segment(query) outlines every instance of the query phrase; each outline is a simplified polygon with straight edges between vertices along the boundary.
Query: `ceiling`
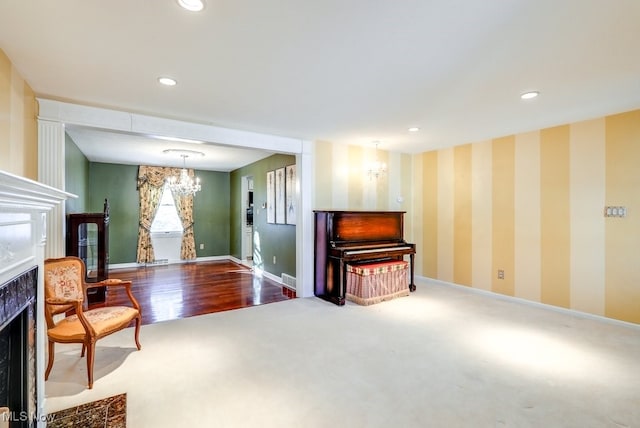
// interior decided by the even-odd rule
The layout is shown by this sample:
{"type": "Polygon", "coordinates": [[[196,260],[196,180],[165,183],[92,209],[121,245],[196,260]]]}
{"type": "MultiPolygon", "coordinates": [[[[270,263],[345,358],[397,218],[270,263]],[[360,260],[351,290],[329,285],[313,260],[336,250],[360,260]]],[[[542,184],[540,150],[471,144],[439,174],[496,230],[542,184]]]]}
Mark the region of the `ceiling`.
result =
{"type": "Polygon", "coordinates": [[[90,161],[95,162],[112,163],[130,165],[148,165],[182,167],[194,168],[200,170],[222,171],[229,172],[270,156],[274,152],[213,144],[201,144],[190,142],[180,141],[174,138],[154,137],[118,132],[107,131],[99,129],[67,125],[65,129],[67,133],[90,161]]]}
{"type": "MultiPolygon", "coordinates": [[[[379,140],[379,148],[410,154],[622,112],[640,107],[640,1],[634,0],[408,0],[387,1],[369,0],[281,0],[275,1],[209,0],[201,13],[184,11],[175,0],[133,1],[126,0],[0,1],[0,46],[29,85],[41,97],[242,130],[310,140],[324,140],[337,143],[370,145],[379,140]],[[156,81],[159,76],[173,76],[179,84],[165,88],[156,81]],[[518,96],[528,90],[540,91],[539,98],[523,101],[518,96]],[[406,129],[416,126],[421,131],[411,133],[406,129]]],[[[128,160],[154,153],[167,142],[148,138],[115,142],[124,135],[108,136],[88,130],[70,130],[84,138],[76,141],[82,150],[107,162],[107,152],[128,153],[128,160]],[[112,150],[114,144],[123,144],[122,150],[112,150]]],[[[251,151],[233,154],[239,160],[251,151]]]]}

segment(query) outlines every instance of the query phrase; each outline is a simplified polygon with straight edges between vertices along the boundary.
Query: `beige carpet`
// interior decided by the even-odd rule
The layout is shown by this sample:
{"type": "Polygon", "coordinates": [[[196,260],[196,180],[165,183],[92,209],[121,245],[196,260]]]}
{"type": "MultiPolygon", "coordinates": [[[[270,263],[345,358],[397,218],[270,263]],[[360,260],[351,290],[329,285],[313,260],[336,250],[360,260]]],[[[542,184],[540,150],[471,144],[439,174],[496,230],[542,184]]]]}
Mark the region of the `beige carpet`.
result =
{"type": "Polygon", "coordinates": [[[79,358],[79,347],[58,345],[55,365],[46,387],[48,412],[123,393],[127,394],[127,427],[166,427],[185,426],[226,427],[640,427],[640,329],[479,294],[460,287],[419,283],[417,291],[406,297],[366,307],[350,303],[341,308],[315,298],[299,299],[145,326],[141,332],[142,352],[135,351],[132,329],[122,331],[98,343],[94,390],[86,390],[85,360],[79,358]]]}

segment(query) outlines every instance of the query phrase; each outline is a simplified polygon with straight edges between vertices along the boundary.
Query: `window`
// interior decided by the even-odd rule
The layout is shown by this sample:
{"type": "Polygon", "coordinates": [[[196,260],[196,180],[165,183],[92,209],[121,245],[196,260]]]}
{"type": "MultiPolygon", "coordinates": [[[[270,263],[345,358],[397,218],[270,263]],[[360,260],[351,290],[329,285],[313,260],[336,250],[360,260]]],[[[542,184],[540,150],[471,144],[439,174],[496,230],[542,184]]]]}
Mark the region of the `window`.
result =
{"type": "Polygon", "coordinates": [[[183,232],[182,224],[177,212],[174,199],[168,185],[165,183],[161,200],[155,217],[152,223],[151,230],[152,233],[157,232],[183,232]]]}

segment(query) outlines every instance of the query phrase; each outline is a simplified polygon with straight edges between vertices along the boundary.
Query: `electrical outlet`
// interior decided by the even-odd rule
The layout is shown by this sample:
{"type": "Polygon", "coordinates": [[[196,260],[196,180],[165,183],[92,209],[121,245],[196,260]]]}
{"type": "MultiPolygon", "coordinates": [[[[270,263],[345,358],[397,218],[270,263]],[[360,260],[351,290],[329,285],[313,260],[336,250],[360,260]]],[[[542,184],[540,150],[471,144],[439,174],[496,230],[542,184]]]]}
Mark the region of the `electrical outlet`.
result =
{"type": "Polygon", "coordinates": [[[274,254],[273,259],[273,263],[275,266],[276,262],[276,257],[274,254]]]}
{"type": "Polygon", "coordinates": [[[204,250],[204,245],[202,242],[199,247],[201,249],[199,250],[204,250]]]}
{"type": "Polygon", "coordinates": [[[606,206],[605,209],[605,217],[626,217],[627,211],[626,207],[624,206],[606,206]]]}
{"type": "Polygon", "coordinates": [[[504,279],[504,270],[498,270],[497,278],[500,279],[504,279]]]}

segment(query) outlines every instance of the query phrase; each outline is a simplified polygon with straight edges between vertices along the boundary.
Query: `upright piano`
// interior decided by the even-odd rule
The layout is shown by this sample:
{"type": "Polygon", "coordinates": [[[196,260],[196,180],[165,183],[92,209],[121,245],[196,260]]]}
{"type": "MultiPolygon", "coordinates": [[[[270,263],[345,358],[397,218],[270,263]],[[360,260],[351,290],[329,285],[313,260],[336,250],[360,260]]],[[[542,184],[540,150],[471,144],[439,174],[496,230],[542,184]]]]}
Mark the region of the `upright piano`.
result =
{"type": "Polygon", "coordinates": [[[347,264],[383,260],[402,260],[405,255],[410,255],[410,291],[415,291],[414,276],[414,266],[415,244],[407,243],[403,236],[403,227],[404,211],[323,211],[315,210],[315,295],[338,305],[344,305],[345,299],[347,264]]]}

